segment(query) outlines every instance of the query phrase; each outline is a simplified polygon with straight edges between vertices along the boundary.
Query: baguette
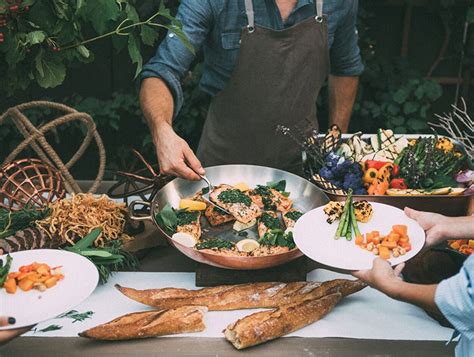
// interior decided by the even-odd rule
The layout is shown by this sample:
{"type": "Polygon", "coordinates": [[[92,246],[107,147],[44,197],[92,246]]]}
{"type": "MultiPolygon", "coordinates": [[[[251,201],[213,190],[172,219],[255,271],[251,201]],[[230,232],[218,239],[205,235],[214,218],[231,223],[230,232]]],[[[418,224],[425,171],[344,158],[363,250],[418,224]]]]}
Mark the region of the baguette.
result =
{"type": "Polygon", "coordinates": [[[137,290],[116,285],[116,288],[126,296],[136,301],[156,308],[167,309],[188,305],[193,306],[205,306],[211,311],[263,308],[273,308],[288,304],[292,304],[311,299],[317,299],[332,293],[341,293],[344,297],[365,288],[366,284],[358,280],[356,281],[339,279],[322,283],[314,282],[302,282],[282,283],[276,282],[243,284],[222,286],[192,290],[172,288],[141,290],[137,290]]]}
{"type": "Polygon", "coordinates": [[[128,314],[115,319],[107,323],[89,329],[79,334],[79,336],[97,340],[126,340],[147,338],[173,334],[197,332],[203,331],[205,327],[203,320],[204,314],[207,310],[207,307],[186,306],[175,309],[141,312],[128,314]]]}
{"type": "Polygon", "coordinates": [[[223,331],[226,339],[238,350],[263,343],[280,337],[302,328],[317,321],[327,314],[340,301],[343,296],[341,293],[334,293],[315,300],[308,300],[294,304],[286,305],[270,311],[265,311],[252,314],[245,317],[230,325],[223,331]]]}

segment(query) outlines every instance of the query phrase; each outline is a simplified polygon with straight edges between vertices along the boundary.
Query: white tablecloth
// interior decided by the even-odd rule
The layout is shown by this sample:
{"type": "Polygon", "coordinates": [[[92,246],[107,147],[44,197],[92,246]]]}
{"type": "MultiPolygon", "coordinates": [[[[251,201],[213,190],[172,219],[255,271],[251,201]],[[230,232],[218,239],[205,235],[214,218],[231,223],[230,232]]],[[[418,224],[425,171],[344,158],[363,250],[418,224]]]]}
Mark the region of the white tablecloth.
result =
{"type": "MultiPolygon", "coordinates": [[[[422,310],[414,306],[394,300],[371,288],[367,288],[346,298],[321,320],[289,335],[300,337],[337,337],[365,339],[414,340],[441,341],[447,341],[452,334],[453,330],[442,327],[422,310]]],[[[195,288],[195,273],[117,273],[105,286],[99,286],[91,296],[83,303],[75,308],[78,312],[94,311],[93,317],[84,321],[72,323],[72,319],[64,318],[51,320],[38,325],[35,332],[30,332],[26,336],[49,337],[72,337],[84,330],[109,321],[117,317],[128,313],[148,310],[150,308],[127,298],[114,288],[114,284],[140,289],[170,287],[195,288]],[[37,332],[51,324],[61,325],[63,329],[47,332],[37,332]]],[[[222,330],[229,324],[257,310],[239,310],[241,311],[209,312],[206,317],[206,330],[200,333],[188,334],[180,336],[206,337],[223,337],[222,330]]],[[[315,281],[324,281],[337,278],[347,278],[352,279],[352,277],[324,270],[315,270],[308,275],[308,280],[315,281]]]]}

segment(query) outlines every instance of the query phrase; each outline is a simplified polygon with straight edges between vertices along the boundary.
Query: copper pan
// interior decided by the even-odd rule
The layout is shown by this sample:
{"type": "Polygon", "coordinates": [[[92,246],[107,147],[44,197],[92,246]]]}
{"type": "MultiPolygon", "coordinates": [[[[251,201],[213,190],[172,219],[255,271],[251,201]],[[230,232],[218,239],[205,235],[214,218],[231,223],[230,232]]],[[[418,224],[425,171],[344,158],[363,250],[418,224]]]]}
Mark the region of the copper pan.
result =
{"type": "MultiPolygon", "coordinates": [[[[133,201],[129,207],[131,218],[135,220],[151,220],[158,231],[171,245],[190,258],[198,262],[221,268],[240,270],[254,270],[268,268],[287,263],[303,255],[297,248],[285,253],[259,257],[247,257],[227,256],[219,254],[200,251],[182,245],[172,240],[170,236],[163,231],[153,217],[169,202],[173,207],[178,207],[180,198],[190,197],[207,185],[204,181],[194,182],[176,178],[159,190],[151,203],[143,201],[133,201]],[[150,207],[150,216],[136,216],[135,207],[141,205],[150,207]]],[[[222,183],[233,184],[240,182],[245,182],[251,187],[271,181],[287,180],[286,190],[290,192],[294,202],[294,206],[304,212],[326,204],[329,200],[324,192],[306,179],[281,170],[265,167],[249,165],[223,165],[206,168],[206,175],[214,185],[222,183]]],[[[231,223],[220,227],[210,227],[206,220],[202,218],[203,233],[202,238],[220,238],[235,241],[243,238],[232,233],[231,223]]]]}

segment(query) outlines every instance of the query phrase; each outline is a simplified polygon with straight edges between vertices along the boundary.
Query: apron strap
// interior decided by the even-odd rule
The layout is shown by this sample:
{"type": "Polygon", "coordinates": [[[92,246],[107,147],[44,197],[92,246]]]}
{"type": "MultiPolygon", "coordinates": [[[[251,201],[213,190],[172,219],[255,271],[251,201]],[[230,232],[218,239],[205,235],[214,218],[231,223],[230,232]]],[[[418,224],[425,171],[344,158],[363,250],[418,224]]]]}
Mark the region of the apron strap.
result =
{"type": "MultiPolygon", "coordinates": [[[[251,0],[245,0],[245,4],[246,12],[248,20],[248,25],[247,27],[249,32],[251,33],[255,31],[255,21],[254,12],[253,1],[251,0]]],[[[317,0],[319,1],[321,0],[317,0]]]]}
{"type": "MultiPolygon", "coordinates": [[[[255,17],[253,4],[253,0],[245,0],[245,5],[246,13],[248,21],[248,25],[247,27],[249,32],[251,33],[255,31],[255,17]]],[[[316,16],[315,18],[317,22],[321,23],[324,21],[323,14],[323,0],[317,0],[315,1],[316,11],[316,16]]]]}
{"type": "Polygon", "coordinates": [[[315,16],[316,21],[320,23],[323,22],[324,18],[323,17],[323,0],[317,0],[315,1],[316,9],[316,18],[315,16]]]}

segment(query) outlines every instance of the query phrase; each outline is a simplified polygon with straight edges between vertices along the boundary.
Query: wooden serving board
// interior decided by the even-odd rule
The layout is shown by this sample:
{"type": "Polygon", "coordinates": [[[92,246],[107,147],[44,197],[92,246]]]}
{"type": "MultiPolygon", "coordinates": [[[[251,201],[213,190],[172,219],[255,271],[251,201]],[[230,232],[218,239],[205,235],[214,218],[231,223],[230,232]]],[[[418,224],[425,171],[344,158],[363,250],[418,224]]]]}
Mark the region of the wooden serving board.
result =
{"type": "Polygon", "coordinates": [[[250,283],[253,282],[269,282],[276,281],[283,282],[306,281],[307,271],[307,258],[303,256],[293,261],[283,265],[271,268],[258,270],[234,270],[218,268],[205,264],[197,263],[196,268],[196,286],[201,287],[206,287],[222,285],[250,283]]]}

